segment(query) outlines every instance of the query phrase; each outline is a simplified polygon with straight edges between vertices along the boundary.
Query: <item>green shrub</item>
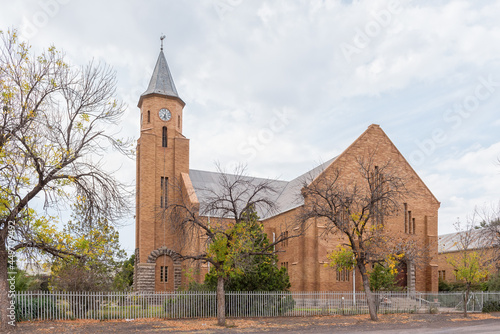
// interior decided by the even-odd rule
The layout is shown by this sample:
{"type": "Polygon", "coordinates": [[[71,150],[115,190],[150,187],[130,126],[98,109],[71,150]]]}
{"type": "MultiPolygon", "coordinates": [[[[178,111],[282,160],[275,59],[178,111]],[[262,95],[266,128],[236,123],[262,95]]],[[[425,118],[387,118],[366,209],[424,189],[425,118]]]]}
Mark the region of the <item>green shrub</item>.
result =
{"type": "Polygon", "coordinates": [[[50,318],[59,317],[60,313],[59,307],[57,305],[57,301],[54,297],[46,296],[41,296],[37,297],[30,298],[30,303],[21,303],[18,299],[15,305],[16,317],[16,321],[31,320],[35,320],[41,318],[50,318]]]}
{"type": "Polygon", "coordinates": [[[284,294],[275,294],[277,295],[269,294],[264,295],[256,294],[250,295],[242,298],[238,295],[228,296],[226,294],[226,314],[231,317],[252,316],[266,316],[283,315],[295,307],[295,302],[290,293],[284,294]],[[231,308],[229,306],[230,301],[232,301],[231,308]],[[229,299],[233,298],[233,300],[229,299]]]}
{"type": "Polygon", "coordinates": [[[379,264],[375,264],[374,268],[369,274],[370,289],[373,291],[398,291],[402,289],[402,288],[398,286],[397,276],[397,272],[391,272],[391,268],[379,264]]]}
{"type": "MultiPolygon", "coordinates": [[[[465,283],[459,282],[448,282],[441,280],[439,280],[439,282],[438,287],[439,291],[447,291],[451,292],[460,291],[464,291],[465,289],[465,283]]],[[[486,283],[479,283],[475,284],[471,284],[471,291],[484,291],[488,288],[487,287],[486,283]]]]}
{"type": "Polygon", "coordinates": [[[216,309],[215,296],[211,296],[207,294],[199,294],[181,293],[175,297],[167,299],[163,305],[166,318],[167,317],[179,317],[183,318],[188,317],[215,317],[216,313],[216,309]]]}
{"type": "Polygon", "coordinates": [[[491,278],[486,282],[487,290],[490,291],[500,291],[500,275],[496,275],[491,278]]]}
{"type": "MultiPolygon", "coordinates": [[[[245,295],[231,294],[233,295],[226,294],[225,302],[226,316],[230,317],[253,316],[262,316],[283,315],[295,307],[295,302],[290,293],[285,294],[270,294],[263,295],[259,294],[245,295]]],[[[163,306],[166,317],[212,317],[216,316],[217,310],[217,305],[215,295],[211,294],[193,294],[187,293],[178,295],[165,301],[163,306]]]]}
{"type": "Polygon", "coordinates": [[[486,313],[493,312],[500,312],[500,301],[485,301],[483,305],[483,309],[482,311],[486,313]]]}
{"type": "Polygon", "coordinates": [[[450,287],[448,283],[445,281],[441,279],[439,279],[438,286],[438,290],[441,291],[450,291],[450,287]]]}

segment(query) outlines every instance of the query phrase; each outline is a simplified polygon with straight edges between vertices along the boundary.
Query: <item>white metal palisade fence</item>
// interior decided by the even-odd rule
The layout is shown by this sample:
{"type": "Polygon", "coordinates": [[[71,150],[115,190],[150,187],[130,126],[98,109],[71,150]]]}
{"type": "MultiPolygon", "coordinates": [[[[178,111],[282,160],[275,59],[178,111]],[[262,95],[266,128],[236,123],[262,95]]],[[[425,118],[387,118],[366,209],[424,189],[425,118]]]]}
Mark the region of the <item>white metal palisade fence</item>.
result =
{"type": "MultiPolygon", "coordinates": [[[[126,292],[36,292],[29,291],[16,293],[16,315],[18,321],[33,320],[97,319],[99,320],[114,319],[158,318],[203,318],[216,316],[216,293],[209,291],[196,291],[142,294],[126,292]]],[[[226,292],[226,316],[231,317],[265,317],[288,316],[347,315],[368,313],[368,309],[365,292],[226,292]]],[[[458,292],[423,293],[414,292],[380,292],[375,294],[378,313],[396,313],[445,311],[450,312],[463,310],[463,294],[458,292]]],[[[467,304],[468,311],[481,311],[485,302],[489,301],[500,302],[500,292],[481,292],[471,294],[467,304]]]]}

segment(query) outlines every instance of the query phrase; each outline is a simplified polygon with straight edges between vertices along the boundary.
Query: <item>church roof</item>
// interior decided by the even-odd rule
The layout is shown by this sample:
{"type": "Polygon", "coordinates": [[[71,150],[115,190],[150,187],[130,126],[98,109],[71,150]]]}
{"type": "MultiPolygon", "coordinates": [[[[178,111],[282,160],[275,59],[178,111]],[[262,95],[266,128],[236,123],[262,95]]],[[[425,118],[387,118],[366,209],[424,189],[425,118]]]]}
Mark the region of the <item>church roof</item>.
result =
{"type": "MultiPolygon", "coordinates": [[[[269,212],[264,212],[259,208],[257,208],[257,213],[261,219],[266,219],[298,207],[304,204],[304,202],[300,192],[305,183],[312,181],[314,179],[333,162],[337,158],[333,158],[290,181],[276,180],[247,176],[246,178],[256,185],[264,181],[268,181],[272,187],[277,191],[274,194],[274,201],[277,207],[277,211],[269,212]]],[[[203,205],[209,197],[211,192],[221,193],[220,177],[222,173],[190,169],[189,174],[193,187],[200,203],[200,211],[203,212],[203,205]]],[[[231,174],[226,176],[233,177],[231,174]]]]}
{"type": "Polygon", "coordinates": [[[317,166],[311,170],[303,174],[288,182],[276,199],[276,203],[278,207],[278,214],[285,212],[298,207],[304,204],[303,196],[302,198],[301,194],[301,190],[305,184],[309,183],[313,180],[331,164],[336,158],[335,157],[317,166]]]}
{"type": "Polygon", "coordinates": [[[162,49],[161,50],[156,64],[150,81],[147,89],[141,96],[141,98],[147,95],[152,94],[158,94],[167,96],[180,98],[178,94],[170,71],[164,54],[162,49]]]}
{"type": "MultiPolygon", "coordinates": [[[[350,150],[357,145],[366,145],[366,141],[372,141],[376,140],[378,144],[382,139],[393,146],[392,147],[402,158],[401,154],[380,127],[379,125],[373,124],[342,153],[338,156],[333,158],[290,181],[274,180],[252,177],[247,177],[252,183],[256,185],[263,181],[270,182],[276,192],[270,196],[274,201],[277,207],[275,211],[271,212],[263,212],[257,208],[257,212],[260,218],[264,220],[296,208],[304,204],[303,196],[302,198],[301,191],[304,185],[309,184],[314,180],[333,163],[336,159],[340,159],[350,150]]],[[[211,194],[222,194],[220,178],[221,174],[217,172],[213,172],[194,170],[190,170],[189,174],[195,193],[200,205],[200,212],[204,211],[204,203],[207,203],[211,194]]],[[[414,174],[419,182],[424,186],[431,198],[439,205],[439,202],[411,167],[405,160],[407,166],[414,174]]]]}

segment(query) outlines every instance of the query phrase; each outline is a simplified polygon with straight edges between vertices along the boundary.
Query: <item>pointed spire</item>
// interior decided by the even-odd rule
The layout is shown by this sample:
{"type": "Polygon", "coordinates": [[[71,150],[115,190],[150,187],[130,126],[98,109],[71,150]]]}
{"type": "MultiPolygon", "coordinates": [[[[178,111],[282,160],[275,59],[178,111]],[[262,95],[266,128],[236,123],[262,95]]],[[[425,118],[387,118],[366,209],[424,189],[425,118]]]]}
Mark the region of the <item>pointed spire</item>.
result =
{"type": "Polygon", "coordinates": [[[144,96],[151,94],[158,94],[173,97],[180,98],[178,94],[170,71],[163,51],[163,42],[164,36],[161,36],[161,50],[155,67],[148,87],[146,91],[141,95],[141,101],[144,96]]]}

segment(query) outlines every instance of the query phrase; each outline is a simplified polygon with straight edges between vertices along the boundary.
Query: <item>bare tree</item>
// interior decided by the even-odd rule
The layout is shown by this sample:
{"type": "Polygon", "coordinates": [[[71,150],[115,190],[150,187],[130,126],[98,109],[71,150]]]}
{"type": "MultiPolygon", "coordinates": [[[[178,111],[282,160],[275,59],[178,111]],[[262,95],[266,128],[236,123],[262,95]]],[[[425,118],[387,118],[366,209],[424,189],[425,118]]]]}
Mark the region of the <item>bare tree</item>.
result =
{"type": "Polygon", "coordinates": [[[243,270],[250,262],[251,257],[258,255],[271,256],[275,254],[275,246],[284,241],[301,235],[303,229],[296,230],[296,234],[286,236],[282,233],[274,242],[264,243],[263,233],[254,233],[256,224],[262,224],[254,218],[256,213],[270,213],[276,210],[274,200],[276,193],[271,180],[256,179],[245,175],[245,167],[236,167],[234,174],[227,174],[218,167],[219,175],[218,182],[198,191],[197,195],[200,197],[200,203],[194,203],[189,200],[191,194],[183,193],[182,201],[170,205],[167,209],[173,226],[176,230],[177,239],[183,245],[194,245],[196,240],[205,238],[206,242],[199,249],[185,248],[179,254],[182,259],[199,261],[210,263],[215,269],[217,273],[217,316],[219,325],[225,325],[225,298],[224,285],[225,281],[231,273],[243,270]]]}
{"type": "Polygon", "coordinates": [[[370,289],[367,265],[383,261],[389,255],[399,255],[404,254],[405,258],[415,261],[422,256],[423,252],[414,241],[399,239],[393,235],[389,235],[384,226],[388,217],[395,215],[404,201],[404,197],[410,195],[405,185],[405,181],[389,160],[383,164],[375,164],[374,153],[366,157],[357,158],[354,166],[330,168],[324,171],[317,178],[308,180],[304,184],[302,192],[304,203],[301,214],[301,220],[305,222],[314,218],[322,219],[326,228],[325,233],[339,234],[345,237],[344,251],[338,254],[337,261],[339,266],[351,269],[357,268],[360,272],[367,299],[371,320],[377,320],[376,306],[375,299],[370,289]]]}
{"type": "Polygon", "coordinates": [[[480,228],[484,229],[484,233],[482,235],[482,239],[483,244],[487,245],[493,252],[494,256],[491,260],[500,267],[500,203],[496,205],[486,206],[481,208],[477,207],[475,209],[474,216],[476,220],[481,222],[475,222],[480,228]]]}
{"type": "Polygon", "coordinates": [[[110,126],[118,122],[124,111],[124,106],[114,99],[116,81],[114,72],[110,68],[92,63],[81,69],[74,68],[65,63],[63,54],[52,47],[39,55],[30,54],[30,46],[18,40],[16,31],[4,33],[0,31],[2,42],[0,49],[0,204],[0,300],[1,326],[5,328],[13,323],[10,309],[7,265],[14,252],[22,251],[28,254],[41,253],[60,257],[76,255],[70,246],[70,240],[60,238],[49,211],[34,210],[34,202],[46,210],[65,208],[78,197],[83,198],[89,204],[84,215],[92,216],[99,214],[114,222],[128,212],[127,190],[112,174],[104,169],[102,157],[109,153],[109,147],[115,147],[125,153],[128,144],[114,139],[114,134],[109,131],[110,126]]]}

